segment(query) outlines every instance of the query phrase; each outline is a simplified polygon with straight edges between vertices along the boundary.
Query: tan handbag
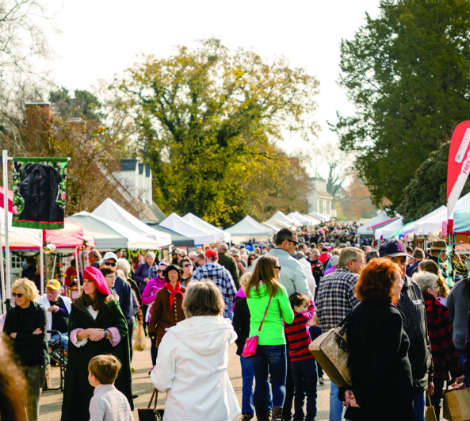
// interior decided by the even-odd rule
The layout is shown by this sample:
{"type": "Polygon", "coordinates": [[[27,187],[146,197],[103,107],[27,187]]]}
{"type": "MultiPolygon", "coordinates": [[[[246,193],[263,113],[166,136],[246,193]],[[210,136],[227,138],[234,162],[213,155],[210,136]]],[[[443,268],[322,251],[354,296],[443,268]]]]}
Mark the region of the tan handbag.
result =
{"type": "Polygon", "coordinates": [[[346,328],[345,323],[347,319],[336,328],[332,329],[316,338],[309,346],[309,350],[334,384],[340,387],[352,386],[350,371],[348,366],[349,348],[346,335],[346,328]]]}
{"type": "Polygon", "coordinates": [[[143,323],[139,321],[137,325],[136,335],[135,338],[133,348],[137,351],[144,351],[146,347],[145,336],[144,328],[143,327],[143,323]]]}
{"type": "Polygon", "coordinates": [[[444,416],[447,420],[456,421],[463,421],[470,420],[470,387],[460,387],[458,388],[450,389],[445,392],[444,397],[444,405],[443,412],[444,416]]]}
{"type": "Polygon", "coordinates": [[[427,396],[427,402],[425,410],[425,421],[437,421],[437,418],[434,406],[432,404],[429,396],[427,396]]]}

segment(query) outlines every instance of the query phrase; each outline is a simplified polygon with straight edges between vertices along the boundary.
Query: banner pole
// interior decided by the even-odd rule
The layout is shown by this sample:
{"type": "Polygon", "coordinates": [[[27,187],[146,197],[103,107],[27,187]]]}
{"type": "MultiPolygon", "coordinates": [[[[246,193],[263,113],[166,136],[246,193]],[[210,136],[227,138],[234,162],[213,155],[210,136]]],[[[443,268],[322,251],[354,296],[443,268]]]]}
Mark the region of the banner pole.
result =
{"type": "Polygon", "coordinates": [[[9,245],[9,219],[8,196],[8,150],[2,150],[3,181],[4,205],[5,227],[5,296],[7,303],[7,308],[9,307],[9,303],[11,295],[11,284],[10,273],[11,261],[9,245]]]}
{"type": "Polygon", "coordinates": [[[0,267],[1,287],[1,291],[2,297],[1,304],[2,314],[6,312],[5,303],[6,298],[5,291],[6,280],[5,279],[5,269],[4,265],[3,246],[3,240],[1,240],[1,234],[0,237],[0,267]]]}
{"type": "Polygon", "coordinates": [[[40,258],[40,295],[44,294],[44,249],[45,235],[45,231],[43,228],[41,231],[41,237],[40,258]]]}

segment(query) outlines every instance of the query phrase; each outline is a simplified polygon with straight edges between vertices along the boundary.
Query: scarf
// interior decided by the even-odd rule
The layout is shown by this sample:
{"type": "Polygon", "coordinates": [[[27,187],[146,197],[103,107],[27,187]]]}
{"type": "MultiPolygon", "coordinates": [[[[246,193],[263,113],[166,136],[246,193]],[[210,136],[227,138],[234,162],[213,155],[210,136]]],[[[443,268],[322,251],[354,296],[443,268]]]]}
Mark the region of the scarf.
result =
{"type": "Polygon", "coordinates": [[[177,294],[181,295],[182,300],[184,296],[182,289],[181,291],[181,285],[179,281],[178,281],[175,288],[174,289],[170,282],[165,283],[165,288],[167,289],[170,294],[169,298],[170,304],[170,308],[173,308],[174,300],[177,294]]]}

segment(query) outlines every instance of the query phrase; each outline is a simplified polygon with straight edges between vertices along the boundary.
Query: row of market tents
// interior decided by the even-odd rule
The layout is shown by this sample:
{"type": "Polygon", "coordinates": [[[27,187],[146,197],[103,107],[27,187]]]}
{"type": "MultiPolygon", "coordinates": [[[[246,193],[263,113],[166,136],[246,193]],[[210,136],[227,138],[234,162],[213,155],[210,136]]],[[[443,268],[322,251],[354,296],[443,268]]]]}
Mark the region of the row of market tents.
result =
{"type": "MultiPolygon", "coordinates": [[[[12,205],[12,198],[9,191],[9,247],[13,250],[30,250],[39,249],[43,243],[53,244],[58,252],[84,246],[92,246],[100,250],[121,249],[155,249],[172,245],[176,247],[192,247],[196,245],[231,241],[237,243],[253,239],[260,241],[267,240],[278,230],[285,227],[291,228],[306,225],[313,226],[328,219],[318,215],[303,215],[297,212],[286,215],[279,211],[274,214],[270,219],[261,224],[249,215],[230,228],[223,230],[190,213],[181,217],[174,212],[158,224],[147,224],[132,215],[109,198],[105,199],[92,213],[83,211],[65,218],[64,228],[59,230],[42,230],[11,227],[12,205]]],[[[2,238],[2,244],[5,244],[4,210],[0,207],[0,234],[2,238]]]]}
{"type": "MultiPolygon", "coordinates": [[[[365,223],[358,229],[359,236],[368,236],[373,235],[376,240],[395,238],[403,238],[411,234],[418,236],[424,236],[446,232],[447,226],[447,207],[442,205],[431,212],[416,220],[408,223],[404,223],[403,218],[398,213],[393,217],[388,216],[384,211],[379,211],[376,216],[365,223]]],[[[470,192],[460,198],[455,208],[454,215],[454,233],[470,233],[470,192]]]]}

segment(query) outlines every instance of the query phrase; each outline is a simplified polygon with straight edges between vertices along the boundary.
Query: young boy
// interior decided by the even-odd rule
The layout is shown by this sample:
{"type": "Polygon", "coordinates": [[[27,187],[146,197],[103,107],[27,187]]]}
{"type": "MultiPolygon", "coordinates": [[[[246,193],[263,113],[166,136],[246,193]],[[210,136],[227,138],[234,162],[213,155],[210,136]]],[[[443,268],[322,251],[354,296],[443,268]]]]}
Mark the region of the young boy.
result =
{"type": "Polygon", "coordinates": [[[295,317],[292,323],[285,325],[285,332],[288,345],[289,360],[291,365],[293,382],[295,387],[294,396],[294,404],[295,408],[294,421],[314,421],[317,413],[316,403],[317,393],[317,377],[316,362],[312,354],[309,352],[308,347],[311,341],[308,328],[308,322],[313,317],[315,309],[313,302],[311,303],[306,295],[298,293],[294,293],[289,298],[295,317]],[[305,419],[303,409],[306,396],[307,400],[305,419]]]}
{"type": "Polygon", "coordinates": [[[106,355],[97,355],[90,360],[88,367],[89,372],[88,379],[91,386],[95,388],[94,394],[90,402],[89,410],[90,414],[90,421],[135,421],[131,411],[129,403],[125,395],[115,388],[114,383],[118,375],[121,365],[120,361],[113,355],[108,354],[106,355]]]}

